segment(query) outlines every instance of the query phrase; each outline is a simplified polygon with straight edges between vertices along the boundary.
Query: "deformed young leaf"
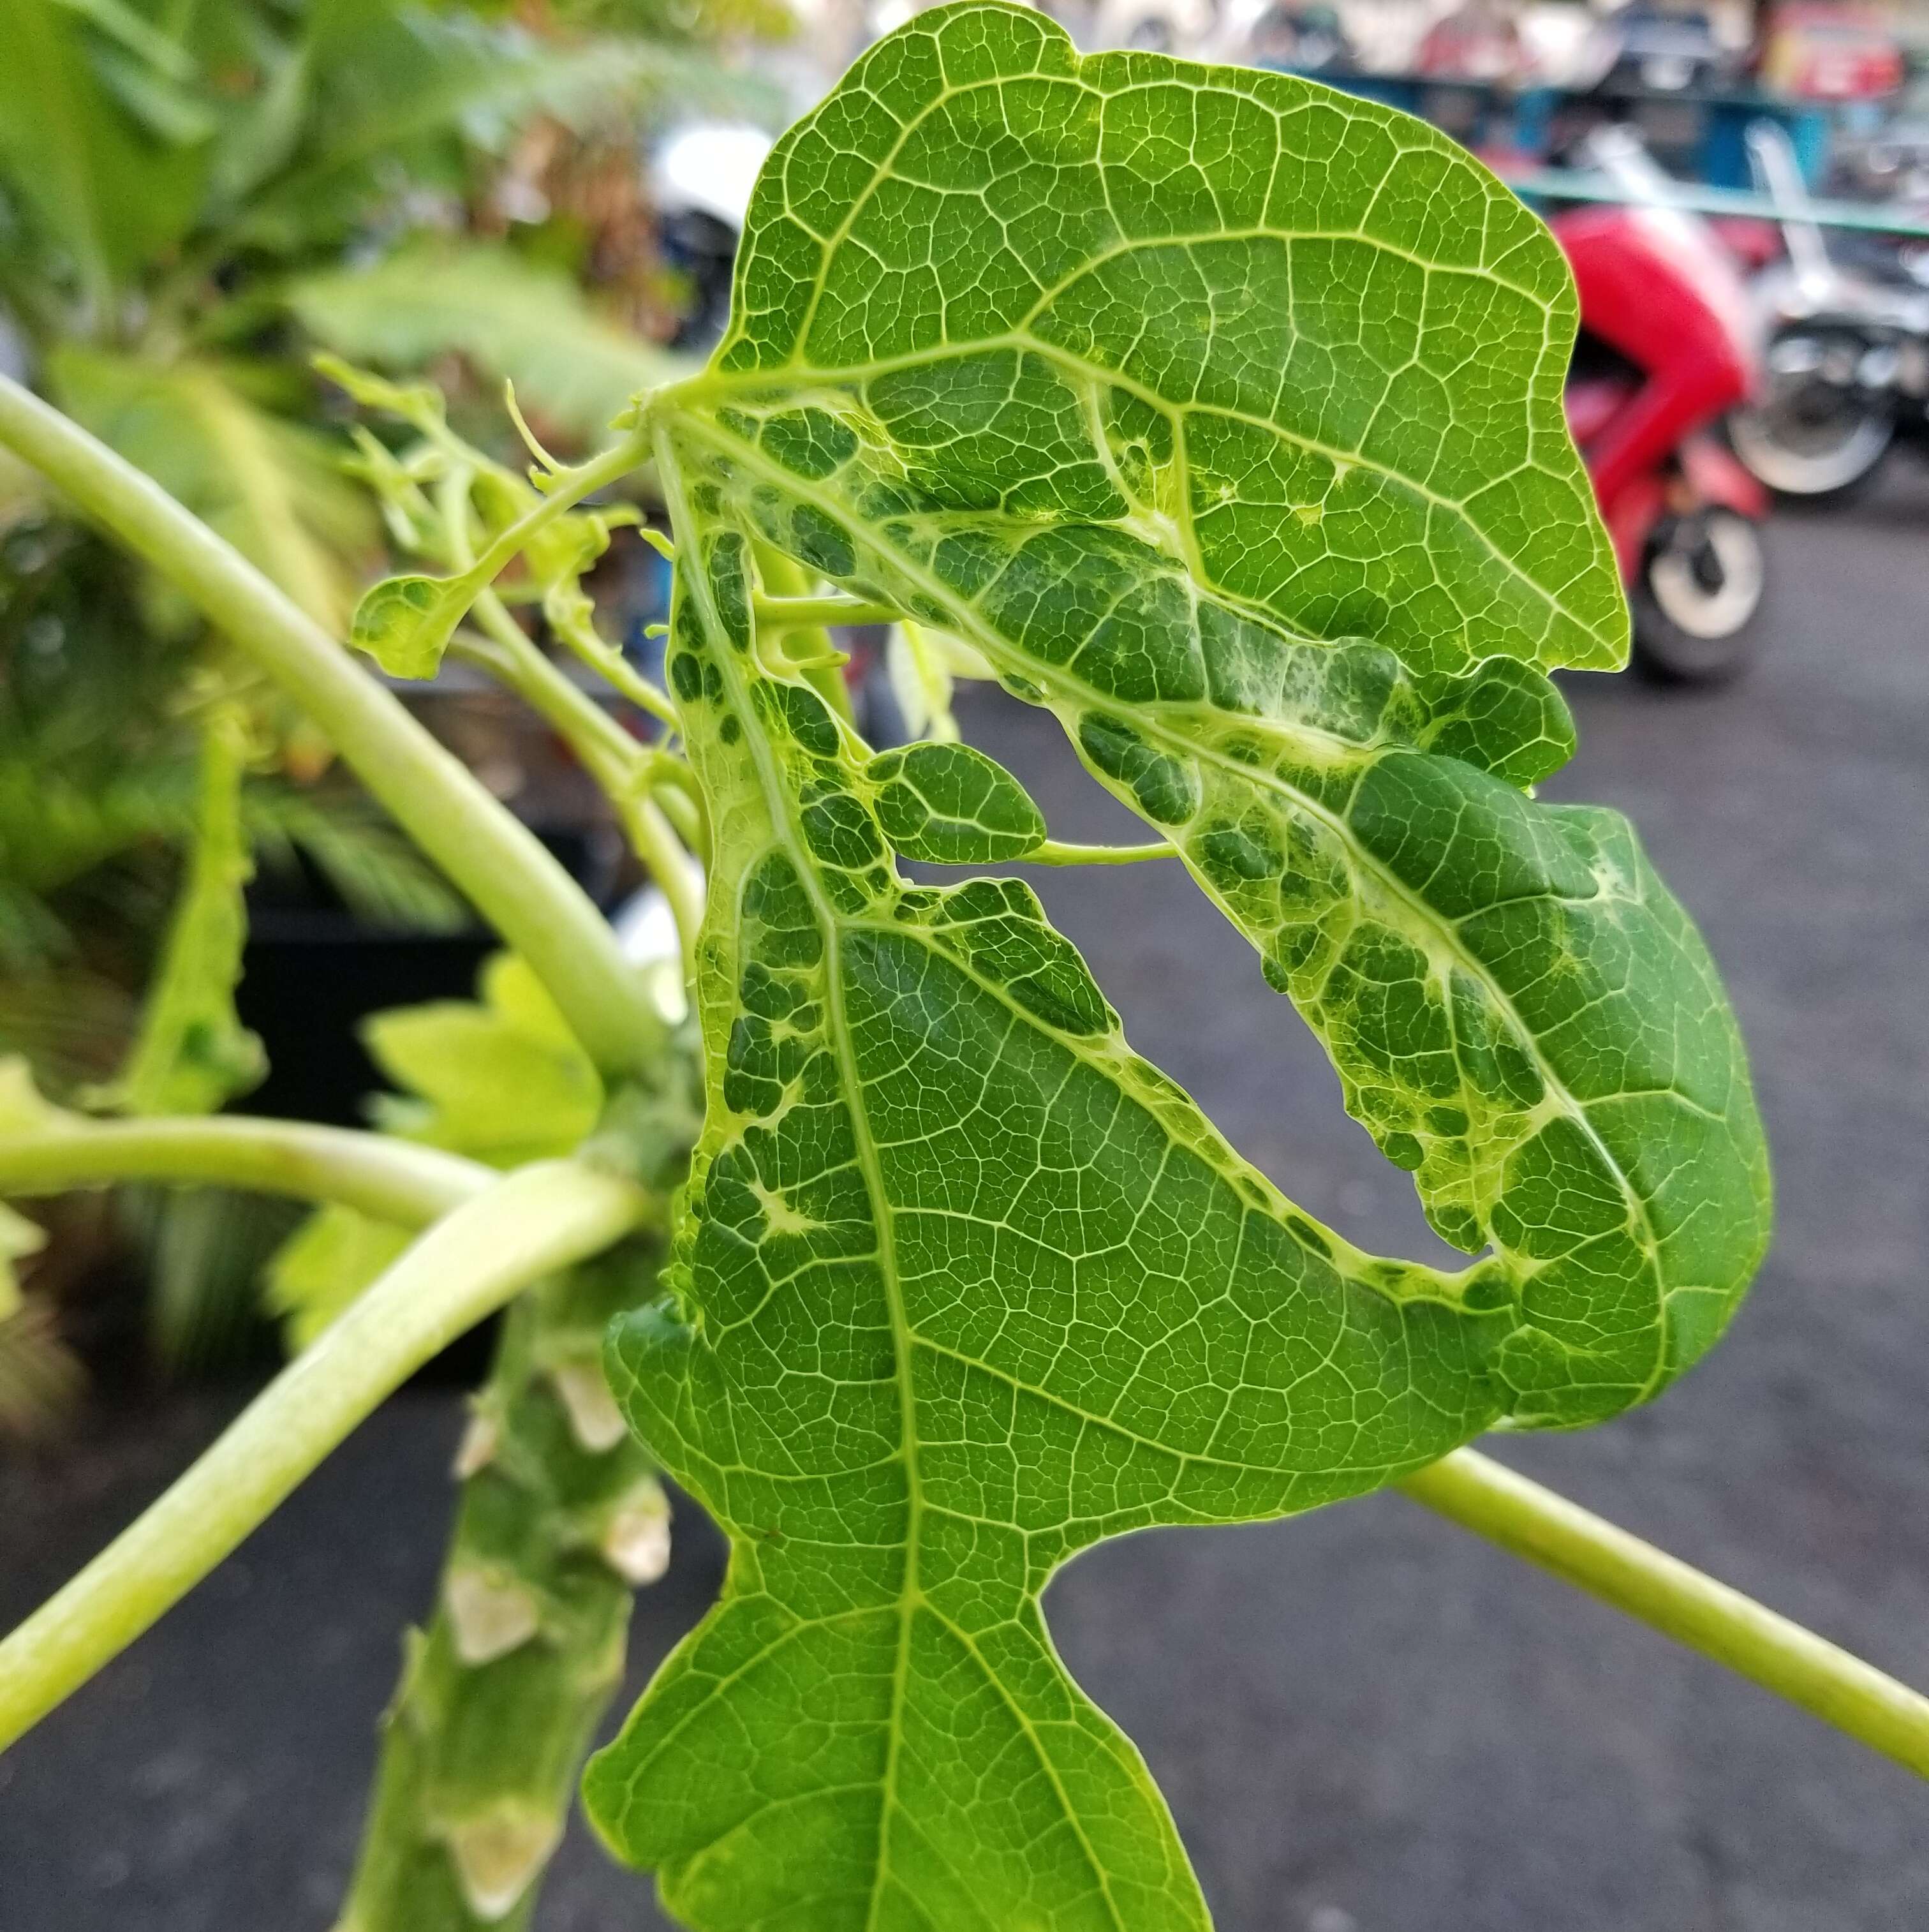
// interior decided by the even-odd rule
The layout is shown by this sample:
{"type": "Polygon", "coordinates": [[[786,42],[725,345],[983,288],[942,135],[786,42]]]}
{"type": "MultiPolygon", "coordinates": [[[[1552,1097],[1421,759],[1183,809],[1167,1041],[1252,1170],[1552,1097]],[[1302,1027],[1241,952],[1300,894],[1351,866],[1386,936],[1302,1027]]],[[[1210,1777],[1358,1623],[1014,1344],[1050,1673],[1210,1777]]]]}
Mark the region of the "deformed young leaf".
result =
{"type": "Polygon", "coordinates": [[[412,680],[433,677],[455,631],[473,600],[477,586],[464,577],[443,578],[422,573],[407,573],[384,578],[364,592],[353,614],[349,635],[350,644],[371,656],[391,676],[412,680]]]}
{"type": "Polygon", "coordinates": [[[882,753],[870,761],[865,774],[874,785],[877,821],[891,848],[906,859],[944,864],[990,863],[1016,859],[1035,849],[1046,838],[1046,824],[1037,806],[1017,779],[995,760],[975,748],[959,742],[931,742],[882,753]]]}
{"type": "Polygon", "coordinates": [[[1143,1766],[1059,1666],[1038,1610],[1051,1570],[1080,1547],[1126,1528],[1281,1515],[1389,1482],[1495,1424],[1581,1424],[1651,1396],[1712,1342],[1746,1287],[1768,1236],[1767,1166],[1739,1036],[1706,951],[1616,815],[1527,797],[1573,745],[1547,668],[1619,662],[1626,625],[1612,559],[1559,410],[1576,312],[1567,272],[1544,230],[1460,150],[1402,116],[1298,80],[1121,52],[1080,59],[1059,28],[1029,10],[966,0],[890,35],[774,150],[751,206],[731,328],[709,371],[644,405],[679,544],[669,673],[717,833],[698,985],[711,1093],[664,1305],[618,1330],[611,1373],[638,1432],[732,1536],[723,1600],[665,1667],[586,1785],[593,1817],[695,1927],[1199,1928],[1205,1908],[1143,1766]],[[1353,1112],[1415,1180],[1436,1228],[1481,1259],[1455,1275],[1363,1255],[1283,1201],[1165,1078],[1131,1054],[1084,965],[1016,883],[909,888],[893,862],[933,825],[966,844],[1020,828],[964,783],[901,784],[755,634],[762,556],[960,639],[1023,700],[1052,710],[1089,769],[1172,843],[1326,1046],[1353,1112]]]}

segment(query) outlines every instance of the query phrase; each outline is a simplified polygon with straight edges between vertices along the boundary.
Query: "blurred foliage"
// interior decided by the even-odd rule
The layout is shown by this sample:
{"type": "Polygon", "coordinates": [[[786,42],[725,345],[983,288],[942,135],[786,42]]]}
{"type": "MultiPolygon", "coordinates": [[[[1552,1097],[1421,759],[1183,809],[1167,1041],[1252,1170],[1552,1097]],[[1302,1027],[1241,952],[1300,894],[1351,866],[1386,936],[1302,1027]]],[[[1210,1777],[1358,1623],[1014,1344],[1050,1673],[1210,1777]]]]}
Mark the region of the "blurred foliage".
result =
{"type": "MultiPolygon", "coordinates": [[[[385,0],[5,0],[0,105],[0,366],[20,365],[36,387],[205,519],[316,619],[339,632],[382,546],[373,504],[343,468],[334,391],[309,365],[316,346],[396,369],[514,380],[531,418],[564,445],[593,436],[635,388],[665,377],[637,136],[654,103],[742,112],[745,93],[714,56],[720,46],[786,29],[782,0],[531,0],[462,5],[385,0]]],[[[165,587],[70,522],[23,470],[0,466],[0,1051],[21,1054],[49,1094],[98,1106],[217,1106],[259,1077],[259,1051],[233,1014],[252,866],[301,866],[361,916],[381,924],[445,929],[464,916],[456,898],[330,761],[330,750],[241,671],[165,587]]],[[[229,1196],[130,1193],[119,1225],[136,1233],[155,1280],[152,1330],[171,1358],[205,1357],[238,1328],[262,1253],[286,1230],[229,1196]]],[[[47,1310],[31,1298],[0,1319],[0,1416],[40,1414],[71,1382],[47,1310]]]]}
{"type": "Polygon", "coordinates": [[[456,352],[491,376],[517,375],[532,407],[547,412],[546,377],[558,376],[559,421],[592,430],[573,357],[534,356],[514,297],[527,294],[553,333],[593,348],[603,398],[660,379],[665,364],[651,346],[596,322],[576,281],[518,269],[495,244],[467,259],[468,233],[515,142],[538,122],[623,149],[633,176],[637,117],[653,98],[701,101],[725,85],[695,44],[712,26],[706,11],[645,5],[550,8],[529,17],[373,0],[241,0],[142,8],[136,0],[8,0],[8,82],[0,91],[0,304],[20,334],[32,376],[53,400],[161,482],[331,628],[340,627],[377,538],[364,499],[343,483],[313,426],[327,406],[304,351],[339,320],[350,353],[368,354],[368,308],[397,286],[389,257],[425,226],[442,231],[436,256],[404,255],[416,295],[406,329],[390,331],[384,349],[411,367],[456,352]],[[358,301],[358,270],[374,278],[358,301]],[[504,291],[475,299],[499,276],[504,291]]]}
{"type": "MultiPolygon", "coordinates": [[[[379,1130],[465,1155],[504,1169],[574,1151],[595,1127],[605,1099],[599,1076],[536,976],[517,956],[502,953],[484,964],[475,1001],[441,1000],[374,1014],[363,1024],[362,1039],[373,1061],[398,1091],[376,1097],[370,1112],[379,1130]]],[[[270,1306],[283,1317],[290,1348],[305,1347],[395,1258],[412,1237],[409,1232],[337,1204],[315,1209],[268,1262],[265,1276],[270,1306]]]]}

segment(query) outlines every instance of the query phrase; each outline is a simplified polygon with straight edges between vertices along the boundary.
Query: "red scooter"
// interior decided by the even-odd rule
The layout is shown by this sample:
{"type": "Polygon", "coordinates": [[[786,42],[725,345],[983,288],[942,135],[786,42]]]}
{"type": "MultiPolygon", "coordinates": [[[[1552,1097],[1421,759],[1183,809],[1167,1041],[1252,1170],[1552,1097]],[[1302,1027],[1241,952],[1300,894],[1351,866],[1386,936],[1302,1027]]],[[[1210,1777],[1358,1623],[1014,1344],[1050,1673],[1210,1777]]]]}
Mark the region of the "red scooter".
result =
{"type": "Polygon", "coordinates": [[[1586,207],[1555,217],[1550,225],[1567,255],[1578,287],[1581,328],[1566,391],[1568,422],[1589,470],[1633,606],[1636,663],[1664,681],[1712,682],[1735,675],[1748,661],[1766,581],[1759,527],[1769,511],[1767,493],[1713,434],[1718,420],[1754,394],[1759,365],[1758,324],[1730,254],[1698,218],[1662,205],[1670,184],[1630,130],[1607,128],[1589,137],[1588,159],[1627,194],[1626,203],[1586,207]]]}

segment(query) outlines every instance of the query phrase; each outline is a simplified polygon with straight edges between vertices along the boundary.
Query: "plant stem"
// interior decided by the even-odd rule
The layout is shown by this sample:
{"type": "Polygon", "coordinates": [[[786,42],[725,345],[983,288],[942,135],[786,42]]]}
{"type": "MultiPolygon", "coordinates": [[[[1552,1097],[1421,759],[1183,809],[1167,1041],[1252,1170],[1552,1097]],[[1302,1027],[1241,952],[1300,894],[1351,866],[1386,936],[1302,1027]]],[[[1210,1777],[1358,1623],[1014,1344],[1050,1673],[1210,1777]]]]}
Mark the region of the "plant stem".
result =
{"type": "Polygon", "coordinates": [[[37,469],[187,596],[322,727],[370,791],[539,976],[592,1058],[606,1073],[639,1073],[656,1064],[663,1025],[599,912],[537,839],[310,618],[151,479],[16,383],[0,376],[0,442],[37,469]]]}
{"type": "Polygon", "coordinates": [[[574,1264],[621,1240],[657,1210],[656,1198],[632,1182],[574,1161],[537,1163],[509,1177],[431,1227],[310,1349],[291,1364],[166,1493],[76,1576],[0,1644],[0,1749],[10,1743],[133,1640],[218,1564],[387,1396],[445,1346],[540,1276],[574,1264]]]}
{"type": "Polygon", "coordinates": [[[457,573],[479,591],[486,589],[529,545],[530,541],[583,500],[635,470],[647,455],[648,439],[633,434],[582,465],[553,473],[539,501],[495,535],[478,556],[457,573]]]}
{"type": "MultiPolygon", "coordinates": [[[[838,716],[849,724],[853,718],[849,692],[837,661],[839,655],[820,624],[791,626],[786,650],[804,668],[803,676],[838,716]]],[[[771,546],[759,543],[755,548],[758,576],[768,598],[780,601],[814,596],[813,582],[801,566],[771,546]]]]}
{"type": "Polygon", "coordinates": [[[702,912],[701,890],[680,841],[651,794],[652,753],[640,745],[541,651],[499,604],[487,639],[458,639],[451,646],[467,661],[494,675],[520,695],[564,737],[616,811],[630,844],[666,897],[677,928],[686,985],[694,983],[696,939],[702,912]]]}
{"type": "Polygon", "coordinates": [[[0,1195],[36,1195],[127,1180],[229,1186],[349,1206],[377,1218],[409,1226],[426,1226],[492,1186],[497,1177],[482,1165],[437,1149],[355,1130],[233,1116],[89,1123],[55,1117],[56,1124],[34,1132],[0,1136],[0,1195]]]}
{"type": "Polygon", "coordinates": [[[1019,863],[1056,866],[1125,864],[1176,857],[1179,855],[1169,842],[1161,841],[1129,846],[1076,843],[1048,840],[1020,856],[1019,863]]]}
{"type": "Polygon", "coordinates": [[[1409,1496],[1772,1690],[1923,1777],[1929,1778],[1929,1699],[1828,1641],[1589,1511],[1474,1451],[1462,1450],[1408,1478],[1400,1486],[1409,1496]]]}
{"type": "MultiPolygon", "coordinates": [[[[559,1840],[590,1737],[620,1679],[633,1589],[660,1574],[669,1558],[669,1509],[648,1454],[625,1427],[601,1370],[602,1338],[614,1314],[644,1306],[659,1294],[660,1244],[637,1241],[539,1285],[517,1301],[505,1323],[492,1375],[479,1393],[456,1465],[463,1496],[432,1621],[409,1639],[402,1682],[388,1713],[361,1855],[337,1932],[471,1932],[524,1927],[534,1909],[542,1868],[559,1840]]],[[[680,1046],[658,1090],[631,1120],[629,1144],[645,1184],[665,1193],[684,1175],[700,1114],[698,1071],[680,1046]]]]}
{"type": "Polygon", "coordinates": [[[457,1466],[463,1494],[432,1619],[408,1637],[402,1682],[387,1714],[361,1857],[337,1932],[472,1932],[525,1925],[535,1904],[540,1876],[563,1831],[577,1778],[597,1724],[620,1682],[634,1588],[659,1576],[669,1555],[669,1508],[647,1453],[625,1428],[602,1379],[600,1341],[610,1316],[657,1292],[656,1258],[627,1254],[592,1262],[535,1288],[509,1311],[490,1377],[479,1392],[457,1466]]]}

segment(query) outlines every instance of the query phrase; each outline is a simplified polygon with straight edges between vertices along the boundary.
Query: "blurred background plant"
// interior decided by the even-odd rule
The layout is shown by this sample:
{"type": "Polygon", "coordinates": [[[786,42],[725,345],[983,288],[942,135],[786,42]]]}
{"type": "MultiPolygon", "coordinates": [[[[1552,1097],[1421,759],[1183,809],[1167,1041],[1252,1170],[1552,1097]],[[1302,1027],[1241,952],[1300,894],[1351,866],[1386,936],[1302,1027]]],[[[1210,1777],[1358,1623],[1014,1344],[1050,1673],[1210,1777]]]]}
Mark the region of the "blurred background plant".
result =
{"type": "MultiPolygon", "coordinates": [[[[22,376],[207,520],[319,621],[337,632],[384,549],[375,502],[346,469],[344,399],[310,365],[318,347],[395,370],[427,370],[492,439],[506,377],[540,435],[563,449],[592,437],[633,391],[668,374],[676,292],[655,248],[639,146],[661,107],[742,113],[768,106],[729,71],[732,48],[787,30],[782,0],[568,0],[437,6],[349,0],[7,0],[8,81],[0,90],[0,366],[22,376]]],[[[71,518],[22,471],[0,471],[0,1052],[22,1054],[49,1095],[94,1107],[220,1106],[260,1079],[261,1052],[234,1012],[256,858],[279,893],[338,909],[362,928],[435,934],[466,926],[464,908],[332,763],[330,747],[272,699],[175,598],[71,518]]],[[[149,1284],[136,1326],[170,1365],[208,1362],[233,1350],[256,1321],[256,1276],[290,1222],[278,1208],[219,1194],[130,1191],[78,1210],[98,1239],[67,1242],[61,1282],[16,1240],[28,1292],[0,1324],[0,1430],[43,1422],[76,1381],[59,1331],[98,1324],[46,1305],[94,1270],[70,1261],[78,1250],[149,1284]]]]}

